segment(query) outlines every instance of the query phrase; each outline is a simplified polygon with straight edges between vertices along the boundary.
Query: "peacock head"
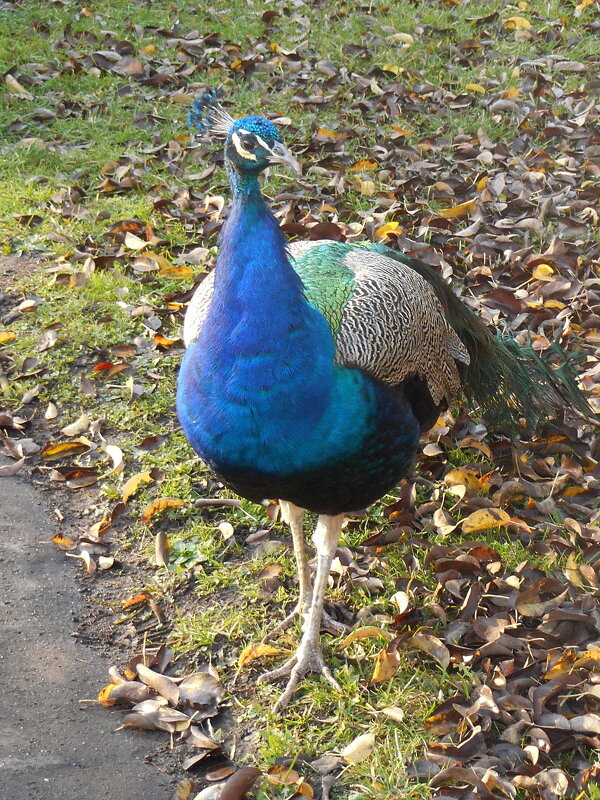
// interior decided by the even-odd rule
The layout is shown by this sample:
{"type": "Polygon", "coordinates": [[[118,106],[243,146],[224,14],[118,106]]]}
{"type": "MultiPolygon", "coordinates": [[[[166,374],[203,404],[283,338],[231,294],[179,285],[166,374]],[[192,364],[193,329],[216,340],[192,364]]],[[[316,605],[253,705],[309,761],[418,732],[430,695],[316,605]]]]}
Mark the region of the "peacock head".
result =
{"type": "Polygon", "coordinates": [[[189,123],[196,126],[200,133],[205,133],[225,139],[225,156],[231,167],[239,174],[255,175],[263,171],[272,164],[281,164],[289,167],[299,173],[299,164],[286,147],[278,130],[272,122],[259,116],[249,116],[234,120],[218,102],[218,92],[214,90],[203,95],[199,100],[195,100],[188,118],[189,123]]]}

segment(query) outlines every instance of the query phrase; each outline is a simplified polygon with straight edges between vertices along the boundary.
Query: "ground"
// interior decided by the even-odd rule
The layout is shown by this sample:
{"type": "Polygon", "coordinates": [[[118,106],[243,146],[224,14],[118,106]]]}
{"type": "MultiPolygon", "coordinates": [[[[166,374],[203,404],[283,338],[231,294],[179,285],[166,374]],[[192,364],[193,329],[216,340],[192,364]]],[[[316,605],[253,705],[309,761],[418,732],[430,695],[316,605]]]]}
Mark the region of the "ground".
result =
{"type": "Polygon", "coordinates": [[[0,612],[1,638],[0,667],[3,677],[3,690],[0,696],[0,716],[4,722],[0,738],[0,785],[4,796],[19,800],[84,800],[101,797],[107,800],[145,800],[149,797],[165,797],[174,780],[144,759],[162,744],[160,735],[151,733],[152,743],[140,733],[125,731],[115,733],[119,718],[102,712],[93,701],[104,682],[111,662],[93,649],[80,643],[77,634],[89,608],[79,592],[72,567],[50,543],[58,525],[47,497],[41,497],[28,481],[16,477],[3,479],[0,501],[0,577],[2,586],[0,612]]]}

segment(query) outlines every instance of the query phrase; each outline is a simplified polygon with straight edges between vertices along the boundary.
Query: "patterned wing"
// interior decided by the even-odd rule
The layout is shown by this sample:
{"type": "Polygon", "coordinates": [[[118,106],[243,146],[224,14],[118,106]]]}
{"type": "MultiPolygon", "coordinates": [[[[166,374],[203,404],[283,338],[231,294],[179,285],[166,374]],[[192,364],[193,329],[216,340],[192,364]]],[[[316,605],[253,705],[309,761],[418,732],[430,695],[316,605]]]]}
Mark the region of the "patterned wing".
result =
{"type": "Polygon", "coordinates": [[[424,378],[436,406],[444,399],[450,401],[462,392],[456,361],[469,364],[469,354],[456,333],[448,323],[441,304],[429,282],[409,266],[366,247],[328,242],[310,242],[294,248],[291,253],[296,257],[294,265],[305,285],[307,297],[327,318],[336,338],[338,363],[359,367],[383,382],[394,385],[411,376],[417,375],[424,378]],[[331,315],[330,306],[336,304],[337,314],[331,315]]]}

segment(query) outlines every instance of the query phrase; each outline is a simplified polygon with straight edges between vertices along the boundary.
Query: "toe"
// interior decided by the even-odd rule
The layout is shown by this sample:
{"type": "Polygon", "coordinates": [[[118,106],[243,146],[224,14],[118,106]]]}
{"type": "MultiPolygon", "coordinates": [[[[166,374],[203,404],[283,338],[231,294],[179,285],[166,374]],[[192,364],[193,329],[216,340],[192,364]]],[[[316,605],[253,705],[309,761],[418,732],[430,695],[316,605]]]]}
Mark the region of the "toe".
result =
{"type": "Polygon", "coordinates": [[[297,662],[296,656],[293,657],[281,666],[275,669],[262,674],[257,678],[257,683],[262,683],[275,681],[280,679],[280,678],[289,676],[297,662]]]}

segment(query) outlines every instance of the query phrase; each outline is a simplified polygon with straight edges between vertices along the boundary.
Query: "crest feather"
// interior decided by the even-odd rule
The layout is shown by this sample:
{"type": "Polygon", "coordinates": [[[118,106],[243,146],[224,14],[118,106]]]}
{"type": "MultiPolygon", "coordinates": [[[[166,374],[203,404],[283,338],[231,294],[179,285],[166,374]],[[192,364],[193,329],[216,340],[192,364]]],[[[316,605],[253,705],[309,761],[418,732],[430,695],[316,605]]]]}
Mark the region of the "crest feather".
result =
{"type": "Polygon", "coordinates": [[[188,123],[196,127],[200,133],[209,133],[214,135],[226,137],[230,129],[234,122],[234,120],[222,106],[219,101],[222,91],[213,89],[201,95],[203,96],[199,99],[194,100],[192,107],[188,115],[188,123]]]}

